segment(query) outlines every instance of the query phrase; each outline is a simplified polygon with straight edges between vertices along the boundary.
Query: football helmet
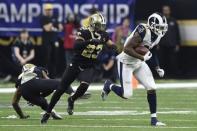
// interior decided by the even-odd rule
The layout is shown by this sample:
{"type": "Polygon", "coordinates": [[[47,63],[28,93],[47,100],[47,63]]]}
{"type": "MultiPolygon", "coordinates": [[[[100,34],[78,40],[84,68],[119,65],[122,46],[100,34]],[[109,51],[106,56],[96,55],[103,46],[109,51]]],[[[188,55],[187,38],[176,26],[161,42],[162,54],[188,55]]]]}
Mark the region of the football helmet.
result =
{"type": "Polygon", "coordinates": [[[97,31],[104,31],[106,28],[106,21],[104,17],[101,13],[95,13],[97,14],[92,14],[94,15],[90,16],[89,21],[89,26],[92,30],[97,31]]]}
{"type": "Polygon", "coordinates": [[[168,26],[167,21],[165,16],[159,13],[153,13],[153,14],[149,16],[147,26],[148,24],[148,26],[151,30],[153,32],[157,35],[159,35],[163,37],[167,31],[168,30],[168,26]]]}
{"type": "Polygon", "coordinates": [[[25,64],[22,68],[22,72],[25,72],[33,70],[36,66],[33,64],[25,64]]]}

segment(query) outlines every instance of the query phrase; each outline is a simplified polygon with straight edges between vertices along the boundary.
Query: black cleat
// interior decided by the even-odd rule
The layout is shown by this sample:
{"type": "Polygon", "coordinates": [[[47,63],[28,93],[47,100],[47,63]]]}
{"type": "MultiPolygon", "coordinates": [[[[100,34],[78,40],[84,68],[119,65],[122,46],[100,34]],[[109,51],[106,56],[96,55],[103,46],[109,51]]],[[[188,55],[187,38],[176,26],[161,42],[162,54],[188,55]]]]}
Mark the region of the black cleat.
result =
{"type": "Polygon", "coordinates": [[[48,120],[50,117],[50,113],[46,113],[42,116],[41,123],[42,124],[46,124],[48,120]]]}
{"type": "Polygon", "coordinates": [[[74,102],[70,96],[67,101],[68,101],[68,104],[67,111],[69,115],[73,115],[74,103],[74,102]]]}
{"type": "Polygon", "coordinates": [[[151,125],[154,126],[166,126],[166,124],[159,121],[158,121],[156,117],[152,117],[151,120],[151,125]]]}
{"type": "Polygon", "coordinates": [[[102,89],[101,96],[102,100],[105,101],[107,97],[111,90],[110,89],[110,85],[112,84],[111,81],[107,80],[106,80],[104,84],[103,91],[102,89]]]}

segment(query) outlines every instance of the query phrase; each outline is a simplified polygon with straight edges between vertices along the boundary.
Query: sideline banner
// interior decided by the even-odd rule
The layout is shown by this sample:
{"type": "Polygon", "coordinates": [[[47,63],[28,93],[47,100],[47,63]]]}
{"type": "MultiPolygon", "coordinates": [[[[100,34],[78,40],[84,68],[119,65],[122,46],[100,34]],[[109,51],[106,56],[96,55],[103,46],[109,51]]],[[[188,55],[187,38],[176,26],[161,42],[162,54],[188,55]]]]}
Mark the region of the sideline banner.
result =
{"type": "Polygon", "coordinates": [[[31,35],[38,36],[39,36],[42,30],[41,31],[40,20],[40,16],[42,15],[43,11],[43,7],[44,3],[52,3],[54,8],[54,13],[58,16],[58,20],[63,23],[65,19],[69,13],[74,13],[78,14],[81,19],[85,18],[89,15],[89,11],[92,7],[96,7],[97,8],[104,14],[107,19],[107,23],[108,23],[107,27],[112,30],[116,25],[121,23],[123,19],[123,18],[128,17],[130,18],[132,23],[133,23],[135,0],[1,0],[0,5],[0,36],[14,36],[18,35],[18,33],[22,28],[26,28],[30,31],[31,35]]]}

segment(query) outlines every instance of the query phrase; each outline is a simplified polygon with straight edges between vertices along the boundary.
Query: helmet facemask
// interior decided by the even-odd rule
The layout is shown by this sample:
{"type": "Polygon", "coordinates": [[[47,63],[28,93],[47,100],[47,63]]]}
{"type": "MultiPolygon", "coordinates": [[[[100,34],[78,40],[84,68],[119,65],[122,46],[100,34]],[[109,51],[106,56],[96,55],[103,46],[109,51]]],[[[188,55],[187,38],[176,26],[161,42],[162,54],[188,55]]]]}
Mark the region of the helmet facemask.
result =
{"type": "Polygon", "coordinates": [[[90,28],[91,26],[92,30],[97,31],[105,31],[106,27],[106,23],[104,17],[103,18],[102,14],[98,13],[93,15],[90,17],[90,28]]]}
{"type": "Polygon", "coordinates": [[[106,25],[104,24],[102,24],[98,22],[96,23],[94,23],[94,27],[93,27],[95,31],[104,31],[106,29],[106,25]]]}

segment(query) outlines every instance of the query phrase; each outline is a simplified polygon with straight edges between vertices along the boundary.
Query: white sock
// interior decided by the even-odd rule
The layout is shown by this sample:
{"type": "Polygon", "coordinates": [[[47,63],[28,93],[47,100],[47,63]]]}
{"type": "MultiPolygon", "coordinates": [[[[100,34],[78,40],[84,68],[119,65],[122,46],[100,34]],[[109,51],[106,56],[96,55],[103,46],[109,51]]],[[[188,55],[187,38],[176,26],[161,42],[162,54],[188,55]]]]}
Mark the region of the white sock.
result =
{"type": "Polygon", "coordinates": [[[157,115],[158,114],[155,113],[151,114],[151,117],[157,117],[157,115]]]}
{"type": "Polygon", "coordinates": [[[109,88],[110,88],[110,91],[113,85],[112,83],[109,88]]]}

